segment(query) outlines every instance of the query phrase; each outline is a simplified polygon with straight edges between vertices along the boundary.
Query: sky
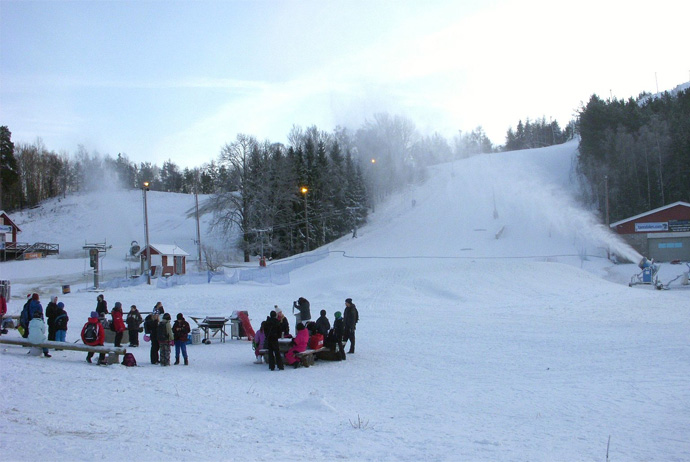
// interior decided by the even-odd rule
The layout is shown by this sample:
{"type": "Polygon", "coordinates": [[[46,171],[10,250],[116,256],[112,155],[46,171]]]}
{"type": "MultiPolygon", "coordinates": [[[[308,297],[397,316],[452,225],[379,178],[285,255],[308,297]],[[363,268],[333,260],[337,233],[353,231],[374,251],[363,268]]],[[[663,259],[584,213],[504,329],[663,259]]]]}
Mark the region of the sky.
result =
{"type": "Polygon", "coordinates": [[[422,135],[439,132],[447,137],[482,126],[494,144],[504,144],[506,129],[527,118],[555,119],[564,127],[594,92],[602,97],[630,98],[644,91],[669,90],[690,79],[690,57],[686,21],[690,14],[690,2],[585,1],[574,3],[536,0],[476,1],[330,1],[16,1],[0,0],[0,124],[9,126],[14,143],[34,143],[39,137],[48,149],[74,155],[80,146],[103,155],[126,154],[131,161],[161,163],[169,159],[183,167],[194,167],[217,158],[223,146],[241,133],[284,144],[293,125],[330,131],[338,125],[355,129],[381,111],[404,116],[414,122],[422,135]]]}

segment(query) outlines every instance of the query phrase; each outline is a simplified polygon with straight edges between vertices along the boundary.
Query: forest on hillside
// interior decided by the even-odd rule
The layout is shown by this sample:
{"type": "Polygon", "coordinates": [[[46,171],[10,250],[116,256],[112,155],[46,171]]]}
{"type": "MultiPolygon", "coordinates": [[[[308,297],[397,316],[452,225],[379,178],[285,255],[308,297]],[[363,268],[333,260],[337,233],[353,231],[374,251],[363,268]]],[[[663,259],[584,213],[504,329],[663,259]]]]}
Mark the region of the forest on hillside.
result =
{"type": "Polygon", "coordinates": [[[606,196],[608,188],[609,221],[613,222],[632,216],[678,201],[690,202],[690,88],[673,94],[668,92],[653,96],[643,94],[637,99],[620,100],[616,99],[603,100],[594,94],[581,110],[579,116],[579,131],[581,138],[579,149],[578,170],[583,181],[586,200],[594,205],[606,219],[606,196]]]}

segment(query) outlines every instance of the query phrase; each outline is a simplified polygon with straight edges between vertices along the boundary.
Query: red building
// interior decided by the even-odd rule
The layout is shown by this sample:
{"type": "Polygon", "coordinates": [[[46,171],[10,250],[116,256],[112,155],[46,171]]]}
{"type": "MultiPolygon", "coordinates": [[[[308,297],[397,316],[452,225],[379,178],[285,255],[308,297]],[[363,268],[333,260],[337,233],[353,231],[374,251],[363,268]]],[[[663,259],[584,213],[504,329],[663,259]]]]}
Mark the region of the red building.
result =
{"type": "Polygon", "coordinates": [[[690,261],[690,204],[680,201],[611,224],[610,227],[619,234],[634,248],[643,255],[656,261],[668,261],[677,260],[690,261]]]}

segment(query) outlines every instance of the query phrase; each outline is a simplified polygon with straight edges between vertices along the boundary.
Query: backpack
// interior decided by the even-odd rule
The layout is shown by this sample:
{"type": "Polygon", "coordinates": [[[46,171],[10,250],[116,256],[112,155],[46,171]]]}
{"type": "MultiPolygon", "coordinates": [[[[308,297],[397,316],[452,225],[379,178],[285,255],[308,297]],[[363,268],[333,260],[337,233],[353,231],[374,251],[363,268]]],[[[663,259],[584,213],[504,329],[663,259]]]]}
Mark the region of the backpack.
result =
{"type": "Polygon", "coordinates": [[[337,343],[337,337],[335,333],[335,329],[331,328],[328,333],[325,339],[324,340],[324,346],[328,347],[329,348],[333,348],[337,343]]]}
{"type": "Polygon", "coordinates": [[[167,323],[163,322],[158,323],[157,332],[157,337],[159,342],[168,342],[171,340],[168,336],[167,327],[167,323]]]}
{"type": "Polygon", "coordinates": [[[85,342],[90,342],[88,343],[96,342],[98,339],[98,329],[96,323],[92,323],[88,322],[86,326],[83,337],[85,342]]]}
{"type": "Polygon", "coordinates": [[[137,366],[136,360],[133,354],[128,352],[127,354],[126,352],[121,363],[123,365],[127,367],[132,367],[137,366]]]}

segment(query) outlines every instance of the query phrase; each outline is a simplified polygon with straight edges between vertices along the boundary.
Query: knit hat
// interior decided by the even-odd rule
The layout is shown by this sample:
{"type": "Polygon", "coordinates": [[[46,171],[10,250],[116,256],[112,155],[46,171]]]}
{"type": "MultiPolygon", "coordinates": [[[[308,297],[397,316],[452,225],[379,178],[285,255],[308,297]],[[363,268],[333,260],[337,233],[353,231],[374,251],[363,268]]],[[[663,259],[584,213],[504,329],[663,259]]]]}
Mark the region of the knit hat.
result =
{"type": "Polygon", "coordinates": [[[179,320],[183,320],[184,318],[183,314],[182,313],[178,313],[176,317],[178,321],[179,320]]]}
{"type": "Polygon", "coordinates": [[[348,298],[344,301],[347,303],[352,303],[352,298],[348,298]]]}
{"type": "Polygon", "coordinates": [[[65,305],[63,304],[65,303],[59,302],[57,305],[58,308],[63,309],[65,305]]]}
{"type": "Polygon", "coordinates": [[[336,319],[340,319],[342,317],[342,313],[340,311],[336,311],[334,314],[336,319]]]}
{"type": "Polygon", "coordinates": [[[98,318],[99,316],[97,312],[96,311],[92,311],[90,317],[93,318],[98,318]]]}
{"type": "Polygon", "coordinates": [[[121,309],[122,307],[122,306],[121,302],[116,302],[114,306],[114,309],[121,309]]]}
{"type": "Polygon", "coordinates": [[[163,319],[167,320],[171,320],[171,317],[169,313],[165,313],[163,316],[163,319]]]}

